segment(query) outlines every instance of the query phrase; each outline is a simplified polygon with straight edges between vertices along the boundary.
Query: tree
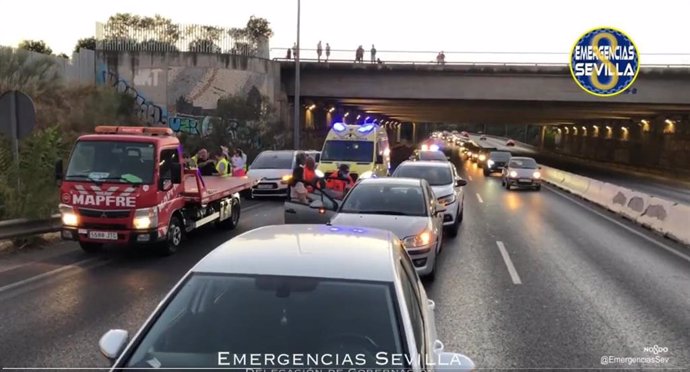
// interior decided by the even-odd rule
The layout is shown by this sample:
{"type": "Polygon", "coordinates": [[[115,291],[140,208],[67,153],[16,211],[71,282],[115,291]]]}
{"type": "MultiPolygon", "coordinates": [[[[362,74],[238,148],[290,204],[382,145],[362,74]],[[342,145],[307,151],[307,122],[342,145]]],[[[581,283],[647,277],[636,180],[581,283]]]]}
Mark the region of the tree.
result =
{"type": "Polygon", "coordinates": [[[27,50],[42,54],[51,55],[53,51],[45,42],[41,40],[37,41],[33,40],[24,40],[18,45],[19,49],[27,50]]]}
{"type": "Polygon", "coordinates": [[[70,57],[64,53],[61,53],[57,56],[64,59],[70,59],[70,57]]]}
{"type": "Polygon", "coordinates": [[[96,38],[94,37],[87,37],[89,38],[85,38],[79,39],[74,49],[74,53],[79,52],[80,49],[96,50],[96,38]]]}
{"type": "Polygon", "coordinates": [[[221,28],[210,26],[199,26],[187,29],[188,35],[196,38],[189,44],[188,48],[190,52],[207,53],[219,53],[223,50],[215,43],[219,41],[224,30],[221,28]]]}
{"type": "Polygon", "coordinates": [[[228,31],[229,35],[235,39],[246,39],[255,43],[263,39],[267,39],[273,36],[273,32],[270,26],[270,22],[264,18],[256,17],[252,15],[244,28],[232,28],[228,31]]]}
{"type": "Polygon", "coordinates": [[[117,41],[122,45],[122,41],[126,41],[125,45],[129,44],[130,47],[146,50],[159,51],[173,51],[178,49],[174,45],[179,41],[181,34],[179,25],[173,23],[171,19],[156,15],[152,17],[143,17],[129,13],[117,13],[109,18],[105,25],[104,38],[107,41],[117,41]]]}

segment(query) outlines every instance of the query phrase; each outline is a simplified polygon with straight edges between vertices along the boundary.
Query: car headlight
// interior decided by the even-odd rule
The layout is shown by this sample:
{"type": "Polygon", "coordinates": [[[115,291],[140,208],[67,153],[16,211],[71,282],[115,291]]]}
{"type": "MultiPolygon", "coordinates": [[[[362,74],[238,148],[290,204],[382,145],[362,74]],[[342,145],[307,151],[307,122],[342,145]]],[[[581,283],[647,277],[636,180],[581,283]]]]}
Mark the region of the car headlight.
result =
{"type": "Polygon", "coordinates": [[[421,150],[423,151],[427,151],[428,149],[428,145],[424,144],[421,146],[421,150]]]}
{"type": "Polygon", "coordinates": [[[487,162],[489,166],[492,166],[496,163],[492,160],[488,160],[488,162],[487,162]]]}
{"type": "Polygon", "coordinates": [[[363,172],[358,178],[359,179],[363,179],[370,178],[374,177],[374,175],[372,171],[365,171],[367,172],[363,172]]]}
{"type": "Polygon", "coordinates": [[[286,184],[291,180],[292,176],[293,175],[286,175],[281,178],[281,182],[282,184],[286,184]]]}
{"type": "Polygon", "coordinates": [[[540,172],[539,171],[535,171],[533,174],[533,178],[540,178],[541,176],[540,172]]]}
{"type": "Polygon", "coordinates": [[[403,243],[406,248],[416,248],[426,246],[430,244],[432,240],[432,235],[430,231],[425,230],[421,233],[417,235],[408,237],[403,239],[403,243]]]}
{"type": "Polygon", "coordinates": [[[139,209],[135,210],[133,221],[133,225],[135,229],[145,229],[154,228],[158,226],[158,207],[148,208],[139,209]]]}
{"type": "Polygon", "coordinates": [[[59,204],[59,211],[61,215],[62,223],[67,226],[77,226],[79,218],[73,207],[65,204],[59,204]]]}
{"type": "Polygon", "coordinates": [[[456,196],[455,194],[452,194],[445,196],[438,199],[438,202],[443,205],[446,206],[455,202],[456,200],[456,196]]]}
{"type": "Polygon", "coordinates": [[[518,175],[516,171],[510,171],[509,176],[513,178],[517,177],[517,175],[518,175]]]}
{"type": "Polygon", "coordinates": [[[486,156],[483,154],[479,156],[479,160],[481,161],[485,161],[486,160],[486,156]]]}

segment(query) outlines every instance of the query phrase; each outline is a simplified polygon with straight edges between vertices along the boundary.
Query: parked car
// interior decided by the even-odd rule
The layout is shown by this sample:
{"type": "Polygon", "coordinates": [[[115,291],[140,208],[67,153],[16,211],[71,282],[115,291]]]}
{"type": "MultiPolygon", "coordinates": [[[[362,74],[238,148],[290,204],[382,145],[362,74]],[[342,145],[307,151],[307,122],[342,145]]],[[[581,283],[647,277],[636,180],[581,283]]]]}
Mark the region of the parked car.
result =
{"type": "MultiPolygon", "coordinates": [[[[453,371],[471,371],[474,367],[472,360],[463,354],[446,352],[437,335],[434,312],[435,304],[429,299],[401,240],[391,232],[375,228],[334,225],[274,225],[251,230],[222,244],[197,263],[172,289],[130,341],[129,332],[123,329],[113,329],[104,334],[99,341],[100,352],[114,363],[111,370],[132,369],[214,369],[226,367],[233,369],[262,369],[276,367],[264,358],[234,358],[243,355],[362,355],[357,368],[427,371],[451,366],[453,371]],[[425,355],[421,358],[393,358],[394,355],[425,355]]],[[[289,362],[279,365],[286,369],[303,369],[306,358],[300,358],[299,366],[289,362]]],[[[315,365],[314,369],[351,367],[346,361],[325,366],[315,365]]]]}
{"type": "Polygon", "coordinates": [[[431,187],[437,199],[438,203],[446,209],[443,218],[443,225],[450,236],[456,236],[463,218],[464,204],[464,192],[463,188],[468,182],[460,177],[455,166],[449,162],[427,161],[405,161],[398,166],[391,177],[417,178],[426,180],[431,187]]]}
{"type": "Polygon", "coordinates": [[[289,190],[288,183],[292,175],[292,171],[295,166],[297,151],[291,150],[281,150],[277,151],[269,150],[260,153],[251,164],[248,168],[247,176],[260,179],[259,183],[252,188],[250,197],[263,196],[270,196],[289,197],[289,190]]]}
{"type": "Polygon", "coordinates": [[[541,190],[541,177],[540,168],[537,163],[533,158],[525,157],[512,157],[508,163],[508,166],[503,170],[502,177],[502,185],[504,186],[509,190],[514,186],[520,188],[531,188],[537,190],[541,190]]]}

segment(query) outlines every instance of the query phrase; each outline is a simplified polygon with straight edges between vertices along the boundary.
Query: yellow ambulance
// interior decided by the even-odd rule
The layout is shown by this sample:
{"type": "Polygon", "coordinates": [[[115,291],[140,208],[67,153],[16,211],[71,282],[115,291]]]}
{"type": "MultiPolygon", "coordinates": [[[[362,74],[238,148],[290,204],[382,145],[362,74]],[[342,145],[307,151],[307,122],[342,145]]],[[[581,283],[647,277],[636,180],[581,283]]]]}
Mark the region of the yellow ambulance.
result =
{"type": "Polygon", "coordinates": [[[359,125],[339,123],[334,123],[327,136],[322,149],[319,163],[317,169],[328,177],[332,172],[336,171],[341,164],[347,164],[350,169],[350,173],[353,179],[375,177],[384,177],[390,175],[390,148],[386,129],[375,124],[365,124],[359,125]]]}

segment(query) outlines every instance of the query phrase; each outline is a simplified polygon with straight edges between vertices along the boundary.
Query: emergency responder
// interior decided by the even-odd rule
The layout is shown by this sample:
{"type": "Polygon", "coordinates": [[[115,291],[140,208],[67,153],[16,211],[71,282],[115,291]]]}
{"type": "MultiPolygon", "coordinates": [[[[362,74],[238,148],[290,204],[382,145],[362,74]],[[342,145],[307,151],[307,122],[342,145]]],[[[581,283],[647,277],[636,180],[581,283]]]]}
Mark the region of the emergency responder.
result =
{"type": "Polygon", "coordinates": [[[229,174],[230,168],[230,164],[226,156],[223,151],[218,151],[215,156],[216,160],[215,165],[215,174],[222,176],[225,176],[229,174]]]}
{"type": "Polygon", "coordinates": [[[326,181],[326,187],[331,190],[332,190],[340,195],[344,195],[350,189],[354,183],[354,181],[350,175],[349,169],[349,165],[345,164],[341,164],[337,172],[333,172],[326,181]]]}
{"type": "Polygon", "coordinates": [[[308,192],[312,193],[314,189],[319,187],[316,183],[317,180],[315,172],[316,164],[315,160],[311,156],[307,156],[305,161],[305,165],[303,171],[303,176],[308,192]]]}

